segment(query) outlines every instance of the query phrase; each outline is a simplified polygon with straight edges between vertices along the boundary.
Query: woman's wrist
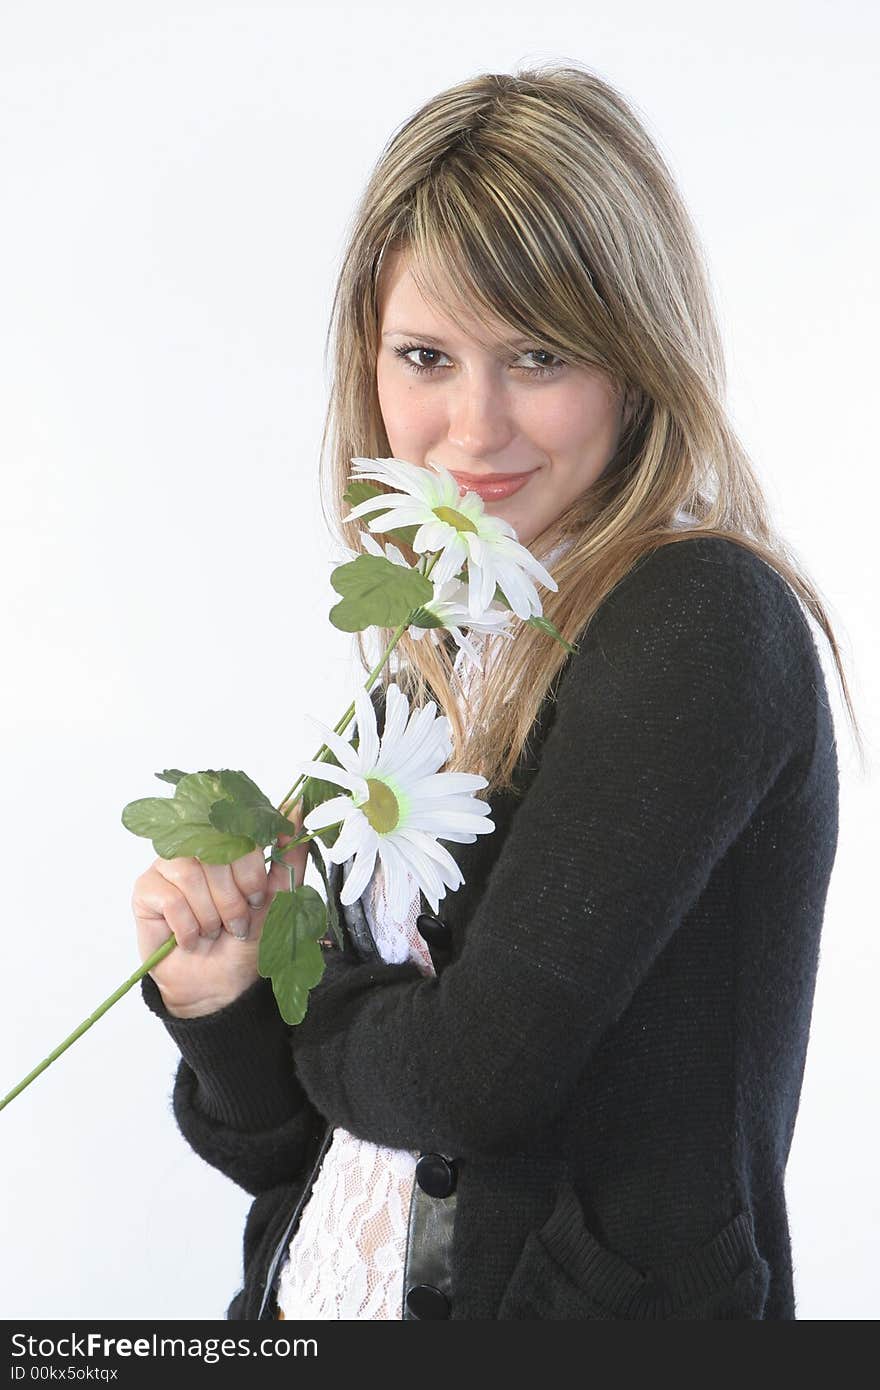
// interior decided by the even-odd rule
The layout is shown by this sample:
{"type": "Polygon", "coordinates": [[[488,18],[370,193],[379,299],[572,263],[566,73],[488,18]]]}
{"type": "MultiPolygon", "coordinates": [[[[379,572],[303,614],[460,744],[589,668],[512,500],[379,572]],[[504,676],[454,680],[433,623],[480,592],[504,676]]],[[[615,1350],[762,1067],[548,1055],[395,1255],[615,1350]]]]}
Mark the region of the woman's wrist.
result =
{"type": "Polygon", "coordinates": [[[238,995],[212,1001],[205,1001],[193,1004],[176,1006],[162,994],[162,1001],[167,1012],[172,1017],[184,1020],[205,1017],[215,1014],[235,1001],[245,991],[241,991],[238,995]]]}

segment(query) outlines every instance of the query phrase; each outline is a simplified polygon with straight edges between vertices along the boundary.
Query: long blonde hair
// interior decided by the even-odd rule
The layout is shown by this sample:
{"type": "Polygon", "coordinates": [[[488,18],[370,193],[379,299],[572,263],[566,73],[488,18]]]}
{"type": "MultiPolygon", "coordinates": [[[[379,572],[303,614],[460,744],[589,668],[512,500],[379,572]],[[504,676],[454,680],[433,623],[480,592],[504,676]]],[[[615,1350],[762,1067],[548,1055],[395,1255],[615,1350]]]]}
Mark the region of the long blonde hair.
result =
{"type": "MultiPolygon", "coordinates": [[[[559,592],[542,591],[543,612],[569,641],[577,642],[607,594],[648,550],[696,534],[726,537],[748,547],[783,575],[829,641],[863,764],[864,748],[835,635],[819,592],[775,528],[751,463],[726,414],[723,351],[702,248],[672,175],[645,128],[621,94],[585,67],[568,64],[473,77],[434,96],[393,134],[367,182],[344,249],[330,320],[331,389],[321,448],[322,504],[330,529],[346,549],[360,553],[363,521],[343,523],[353,456],[391,457],[376,393],[380,276],[395,252],[403,251],[420,291],[456,321],[480,308],[569,362],[601,369],[626,398],[629,421],[603,474],[528,547],[542,561],[561,544],[568,548],[551,570],[559,592]],[[682,512],[692,520],[685,534],[675,520],[682,512]]],[[[475,707],[464,717],[451,642],[402,635],[393,677],[417,706],[433,698],[450,720],[454,750],[445,768],[481,772],[489,781],[483,796],[507,788],[543,701],[567,657],[564,647],[514,617],[503,659],[487,666],[475,707]]],[[[359,658],[369,672],[393,634],[383,629],[374,655],[358,633],[359,658]]],[[[394,541],[412,564],[417,555],[389,532],[376,539],[394,541]]]]}

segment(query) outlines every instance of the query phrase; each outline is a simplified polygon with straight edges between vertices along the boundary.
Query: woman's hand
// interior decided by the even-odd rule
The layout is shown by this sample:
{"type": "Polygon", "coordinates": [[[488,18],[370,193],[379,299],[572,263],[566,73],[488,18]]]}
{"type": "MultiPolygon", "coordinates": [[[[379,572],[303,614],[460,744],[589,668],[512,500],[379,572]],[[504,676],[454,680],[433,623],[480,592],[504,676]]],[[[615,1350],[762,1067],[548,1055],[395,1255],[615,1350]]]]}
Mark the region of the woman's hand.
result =
{"type": "MultiPolygon", "coordinates": [[[[159,987],[167,1011],[179,1017],[195,1017],[217,1011],[238,997],[259,978],[258,953],[263,925],[277,890],[291,888],[289,869],[273,861],[267,875],[263,850],[257,849],[231,864],[212,867],[194,858],[157,859],[135,882],[132,901],[141,961],[146,961],[173,932],[179,945],[148,972],[159,987]]],[[[283,857],[294,868],[294,887],[303,884],[308,854],[307,845],[301,844],[283,857]]],[[[278,842],[281,848],[302,831],[301,799],[288,817],[292,826],[291,835],[281,835],[278,842]]]]}

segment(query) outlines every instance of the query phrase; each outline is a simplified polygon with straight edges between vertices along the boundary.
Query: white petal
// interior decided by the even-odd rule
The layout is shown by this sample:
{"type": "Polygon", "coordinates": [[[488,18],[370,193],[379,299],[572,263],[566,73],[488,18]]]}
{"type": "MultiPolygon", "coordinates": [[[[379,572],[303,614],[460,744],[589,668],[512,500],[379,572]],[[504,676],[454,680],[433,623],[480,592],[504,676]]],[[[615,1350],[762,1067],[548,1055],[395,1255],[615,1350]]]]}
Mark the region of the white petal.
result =
{"type": "Polygon", "coordinates": [[[453,578],[458,574],[468,556],[466,543],[460,538],[462,533],[453,532],[452,536],[445,544],[442,553],[432,569],[430,578],[437,583],[444,583],[453,578]]]}
{"type": "Polygon", "coordinates": [[[459,796],[413,796],[406,822],[408,827],[414,816],[423,816],[429,809],[439,813],[445,812],[449,816],[488,816],[491,811],[488,801],[482,801],[476,796],[467,796],[463,794],[459,796]]]}
{"type": "Polygon", "coordinates": [[[493,600],[495,591],[496,574],[491,553],[474,535],[466,532],[466,542],[468,550],[468,563],[467,567],[468,581],[468,613],[471,621],[477,621],[493,600]]]}
{"type": "Polygon", "coordinates": [[[361,809],[355,807],[347,817],[334,843],[329,850],[331,857],[335,863],[344,863],[361,848],[370,846],[376,838],[376,833],[361,809]]]}
{"type": "MultiPolygon", "coordinates": [[[[434,552],[442,550],[446,546],[453,543],[458,533],[450,523],[441,519],[432,512],[426,516],[422,518],[422,523],[413,540],[413,548],[419,552],[434,552]]],[[[439,561],[432,572],[433,579],[439,567],[439,561]]]]}
{"type": "Polygon", "coordinates": [[[383,869],[386,901],[389,912],[393,919],[399,922],[405,922],[414,890],[413,885],[409,880],[409,867],[406,859],[399,851],[392,834],[382,838],[380,853],[383,869]]]}
{"type": "Polygon", "coordinates": [[[414,734],[419,711],[415,710],[410,716],[405,729],[392,738],[382,734],[382,750],[375,769],[385,776],[399,776],[399,770],[405,763],[416,743],[421,744],[421,738],[414,734]]]}
{"type": "Polygon", "coordinates": [[[425,470],[409,461],[396,458],[380,458],[372,459],[357,457],[351,460],[355,464],[357,478],[369,477],[371,473],[378,476],[378,480],[398,488],[403,492],[422,499],[432,494],[434,483],[425,470]]]}
{"type": "Polygon", "coordinates": [[[305,717],[315,726],[321,735],[324,743],[335,755],[343,767],[351,773],[360,772],[360,759],[358,750],[355,750],[349,741],[325,724],[307,713],[305,717]]]}
{"type": "Polygon", "coordinates": [[[340,786],[351,792],[354,797],[363,800],[368,800],[369,790],[364,777],[359,774],[349,772],[333,764],[325,762],[307,760],[295,765],[296,772],[303,772],[308,776],[340,786]]]}
{"type": "Polygon", "coordinates": [[[389,769],[386,775],[388,781],[395,781],[406,789],[413,782],[442,768],[449,758],[452,750],[450,740],[439,732],[436,727],[421,744],[410,745],[407,754],[404,758],[399,750],[395,750],[394,760],[389,759],[389,769]]]}
{"type": "Polygon", "coordinates": [[[396,682],[390,682],[386,690],[385,719],[382,741],[383,750],[387,741],[389,745],[396,743],[404,733],[409,717],[409,701],[396,682]]]}
{"type": "Polygon", "coordinates": [[[432,796],[474,791],[488,786],[488,780],[481,775],[462,772],[438,772],[412,783],[407,790],[410,797],[432,796]]]}
{"type": "Polygon", "coordinates": [[[441,493],[443,504],[448,505],[457,504],[460,496],[459,484],[450,472],[433,460],[427,460],[427,467],[436,474],[436,484],[441,493]]]}
{"type": "Polygon", "coordinates": [[[425,737],[429,736],[431,730],[437,717],[437,706],[436,701],[429,699],[425,705],[412,711],[408,722],[407,729],[401,744],[420,744],[425,737]]]}
{"type": "Polygon", "coordinates": [[[445,885],[436,865],[429,856],[424,853],[420,845],[411,838],[407,838],[395,832],[392,843],[395,850],[399,852],[402,862],[408,866],[408,871],[426,895],[435,900],[442,895],[445,885]]]}
{"type": "Polygon", "coordinates": [[[358,686],[355,691],[354,699],[359,743],[357,753],[361,771],[367,773],[374,768],[378,760],[380,744],[377,731],[376,712],[369,694],[363,686],[358,686]]]}
{"type": "MultiPolygon", "coordinates": [[[[406,490],[376,493],[368,501],[389,506],[404,504],[409,504],[419,501],[406,490]]],[[[365,480],[375,481],[387,484],[389,481],[382,473],[363,473],[359,477],[365,480]]],[[[360,502],[359,507],[365,504],[360,502]]]]}
{"type": "Polygon", "coordinates": [[[383,493],[371,497],[356,505],[349,514],[341,519],[345,522],[353,521],[371,513],[380,511],[391,506],[395,495],[383,493]]]}
{"type": "Polygon", "coordinates": [[[411,862],[416,866],[421,882],[429,881],[437,894],[443,886],[456,890],[464,881],[460,868],[452,855],[431,836],[415,829],[406,829],[394,833],[397,841],[404,840],[408,846],[407,854],[411,862]]]}
{"type": "Polygon", "coordinates": [[[477,838],[476,833],[456,832],[451,832],[443,831],[443,839],[452,843],[457,843],[470,844],[475,842],[477,838]]]}
{"type": "Polygon", "coordinates": [[[478,531],[482,530],[491,520],[490,516],[485,510],[485,503],[478,493],[467,491],[464,496],[460,495],[457,504],[458,510],[476,525],[478,531]]]}
{"type": "MultiPolygon", "coordinates": [[[[379,517],[370,522],[371,529],[383,532],[392,532],[398,529],[414,526],[419,527],[425,521],[425,513],[420,509],[412,506],[408,507],[401,507],[386,516],[379,517]]],[[[421,547],[413,546],[415,550],[419,551],[421,547]]]]}
{"type": "Polygon", "coordinates": [[[514,539],[505,537],[498,540],[496,548],[498,555],[508,564],[513,563],[533,576],[548,588],[554,591],[558,591],[558,585],[542,563],[524,546],[514,539]]]}
{"type": "Polygon", "coordinates": [[[414,780],[439,769],[449,756],[448,720],[444,717],[435,718],[436,705],[432,701],[414,713],[404,734],[394,741],[383,745],[381,760],[382,775],[401,784],[405,788],[414,780]]]}
{"type": "Polygon", "coordinates": [[[303,827],[311,832],[322,829],[341,821],[351,812],[353,804],[350,798],[344,797],[334,797],[313,808],[303,820],[303,827]]]}
{"type": "Polygon", "coordinates": [[[542,612],[541,602],[533,584],[522,571],[511,565],[503,567],[498,577],[503,591],[517,616],[525,620],[533,614],[540,616],[542,612]]]}
{"type": "Polygon", "coordinates": [[[383,551],[381,546],[369,530],[360,531],[361,540],[366,550],[370,553],[377,556],[383,556],[383,551]]]}
{"type": "Polygon", "coordinates": [[[370,826],[374,838],[367,847],[362,848],[356,853],[353,867],[344,882],[340,894],[340,901],[343,906],[349,906],[363,895],[372,876],[375,864],[378,837],[370,826]]]}
{"type": "Polygon", "coordinates": [[[501,517],[487,513],[479,519],[478,530],[480,535],[494,546],[503,538],[518,544],[516,532],[512,525],[501,517]]]}
{"type": "Polygon", "coordinates": [[[487,833],[488,813],[461,810],[453,811],[447,808],[442,810],[413,811],[407,818],[404,828],[421,830],[432,835],[438,839],[455,839],[458,834],[472,834],[487,833]]]}

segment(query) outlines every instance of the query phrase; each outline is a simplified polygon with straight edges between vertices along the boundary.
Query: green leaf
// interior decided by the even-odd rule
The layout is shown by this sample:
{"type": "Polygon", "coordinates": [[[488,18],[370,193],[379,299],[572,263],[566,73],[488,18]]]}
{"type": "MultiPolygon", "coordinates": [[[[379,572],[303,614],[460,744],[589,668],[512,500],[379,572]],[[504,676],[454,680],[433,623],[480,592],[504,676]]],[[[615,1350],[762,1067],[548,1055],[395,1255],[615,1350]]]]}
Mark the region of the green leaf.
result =
{"type": "Polygon", "coordinates": [[[174,784],[176,784],[187,774],[178,769],[166,769],[165,771],[154,773],[158,779],[174,784]]]}
{"type": "Polygon", "coordinates": [[[266,846],[280,834],[291,834],[290,821],[276,810],[266,795],[243,771],[224,770],[219,775],[220,785],[228,798],[213,803],[209,811],[209,818],[212,825],[228,834],[249,837],[257,845],[266,846]]]}
{"type": "MultiPolygon", "coordinates": [[[[546,617],[537,615],[532,615],[524,621],[540,629],[560,643],[569,653],[579,650],[578,645],[570,643],[546,617]]],[[[497,584],[493,601],[513,611],[511,606],[500,586],[497,584]]]]}
{"type": "Polygon", "coordinates": [[[353,560],[336,567],[331,574],[332,586],[344,597],[330,612],[330,620],[340,631],[351,632],[361,631],[371,626],[396,627],[405,621],[414,610],[423,606],[433,595],[433,584],[416,569],[395,564],[384,556],[362,555],[353,560]]]}
{"type": "Polygon", "coordinates": [[[319,893],[309,885],[303,885],[291,891],[280,890],[276,893],[264,923],[259,943],[258,972],[262,977],[271,979],[273,990],[282,1018],[290,1025],[299,1024],[306,1015],[309,989],[318,984],[324,973],[325,963],[318,941],[326,932],[327,912],[319,893]]]}
{"type": "Polygon", "coordinates": [[[210,771],[183,775],[178,782],[174,798],[147,798],[129,803],[122,811],[122,824],[133,833],[151,839],[157,855],[162,858],[195,857],[204,863],[219,865],[231,863],[253,850],[257,846],[252,837],[225,832],[215,827],[210,820],[210,812],[215,803],[226,798],[221,782],[220,772],[210,771]]]}
{"type": "MultiPolygon", "coordinates": [[[[355,508],[363,502],[383,494],[383,489],[373,482],[366,479],[359,479],[350,483],[343,495],[343,499],[351,508],[355,508]]],[[[365,520],[365,517],[358,520],[365,520]]]]}
{"type": "Polygon", "coordinates": [[[525,622],[545,632],[557,641],[570,653],[579,650],[578,644],[573,644],[563,637],[555,626],[545,616],[531,615],[525,622]]]}
{"type": "Polygon", "coordinates": [[[124,808],[122,814],[122,824],[135,835],[150,838],[179,827],[181,822],[179,813],[172,798],[146,798],[130,802],[124,808]]]}
{"type": "Polygon", "coordinates": [[[415,538],[421,528],[421,524],[410,525],[388,528],[387,534],[392,537],[395,544],[399,541],[406,544],[414,549],[415,538]]]}
{"type": "Polygon", "coordinates": [[[410,625],[425,628],[436,628],[444,626],[443,620],[431,611],[424,608],[420,608],[414,611],[410,618],[410,625]]]}

